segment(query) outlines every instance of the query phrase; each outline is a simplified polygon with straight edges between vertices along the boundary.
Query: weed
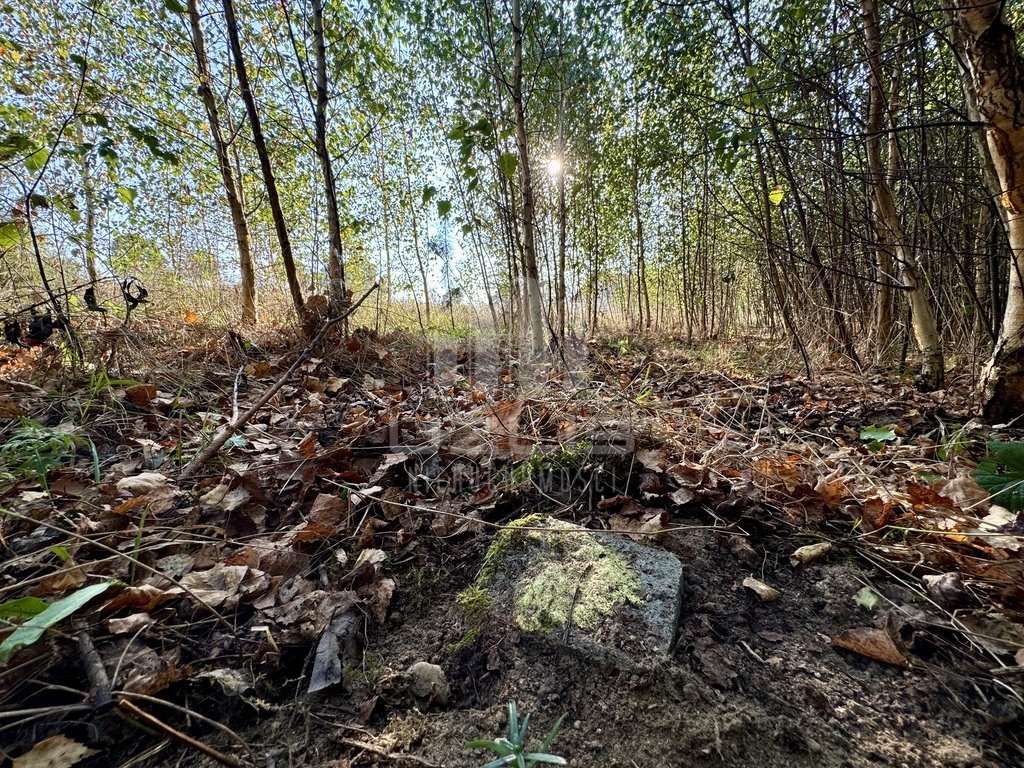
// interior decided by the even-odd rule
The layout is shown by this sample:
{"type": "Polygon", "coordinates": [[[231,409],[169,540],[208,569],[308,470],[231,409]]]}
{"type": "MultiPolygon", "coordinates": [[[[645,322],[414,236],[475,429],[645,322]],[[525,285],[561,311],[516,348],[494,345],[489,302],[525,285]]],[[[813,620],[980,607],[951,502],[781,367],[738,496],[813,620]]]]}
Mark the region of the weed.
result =
{"type": "Polygon", "coordinates": [[[93,460],[94,477],[98,478],[99,469],[96,448],[89,439],[40,424],[32,420],[24,419],[16,431],[0,448],[0,482],[5,484],[19,481],[28,475],[35,474],[42,489],[48,490],[47,477],[50,471],[72,458],[80,447],[90,446],[93,460]]]}
{"type": "Polygon", "coordinates": [[[473,740],[466,745],[468,749],[487,749],[497,754],[498,758],[485,764],[482,768],[499,768],[503,766],[513,766],[517,768],[530,768],[539,763],[555,765],[567,765],[567,761],[561,757],[547,753],[557,735],[565,716],[564,713],[554,724],[543,741],[539,752],[526,752],[526,737],[529,724],[530,714],[525,715],[520,722],[515,701],[508,701],[508,738],[500,738],[493,740],[473,740]]]}
{"type": "Polygon", "coordinates": [[[563,446],[553,453],[543,453],[535,448],[531,456],[512,469],[509,474],[509,478],[512,483],[518,485],[531,481],[546,472],[562,469],[579,468],[591,454],[594,445],[589,439],[563,446]]]}

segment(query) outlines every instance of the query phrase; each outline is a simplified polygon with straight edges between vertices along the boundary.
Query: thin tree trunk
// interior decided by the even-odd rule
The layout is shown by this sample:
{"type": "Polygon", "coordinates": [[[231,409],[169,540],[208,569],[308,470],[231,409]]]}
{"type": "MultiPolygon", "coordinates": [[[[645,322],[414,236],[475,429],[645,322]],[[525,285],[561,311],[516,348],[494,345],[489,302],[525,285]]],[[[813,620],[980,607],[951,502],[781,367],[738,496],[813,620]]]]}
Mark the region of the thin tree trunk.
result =
{"type": "Polygon", "coordinates": [[[295,311],[298,318],[302,321],[304,302],[293,256],[286,222],[267,148],[261,122],[243,58],[233,0],[222,0],[228,39],[236,71],[241,95],[245,105],[271,209],[289,289],[295,311]]]}
{"type": "Polygon", "coordinates": [[[922,284],[916,256],[908,246],[902,223],[896,210],[889,181],[889,171],[883,163],[881,150],[885,101],[882,89],[882,78],[877,0],[861,0],[863,31],[869,66],[869,85],[870,91],[866,146],[873,222],[879,242],[878,247],[889,251],[900,269],[900,274],[911,309],[911,321],[916,342],[922,356],[922,366],[918,383],[923,389],[932,390],[942,387],[944,380],[944,356],[935,318],[925,288],[922,284]]]}
{"type": "Polygon", "coordinates": [[[211,86],[212,78],[201,25],[197,0],[187,0],[187,10],[191,28],[192,44],[198,69],[199,93],[205,109],[231,218],[239,254],[239,264],[241,281],[242,314],[241,323],[252,324],[256,322],[255,274],[250,235],[240,192],[240,179],[236,180],[231,165],[227,144],[223,136],[216,99],[211,86]]]}
{"type": "Polygon", "coordinates": [[[312,12],[315,67],[315,88],[316,96],[314,130],[316,152],[324,179],[329,237],[328,260],[329,302],[336,313],[346,302],[346,291],[340,221],[335,179],[327,139],[327,110],[329,98],[328,91],[326,56],[322,0],[311,0],[312,12]]]}
{"type": "Polygon", "coordinates": [[[515,128],[522,201],[523,260],[532,351],[537,356],[545,350],[545,344],[542,313],[543,309],[536,253],[534,193],[526,124],[526,115],[523,91],[523,44],[524,34],[520,0],[512,0],[513,74],[511,87],[515,121],[515,128]]]}
{"type": "Polygon", "coordinates": [[[90,282],[94,283],[98,281],[95,244],[96,238],[96,191],[89,156],[81,155],[81,166],[84,198],[85,202],[85,224],[84,257],[86,267],[90,282]]]}

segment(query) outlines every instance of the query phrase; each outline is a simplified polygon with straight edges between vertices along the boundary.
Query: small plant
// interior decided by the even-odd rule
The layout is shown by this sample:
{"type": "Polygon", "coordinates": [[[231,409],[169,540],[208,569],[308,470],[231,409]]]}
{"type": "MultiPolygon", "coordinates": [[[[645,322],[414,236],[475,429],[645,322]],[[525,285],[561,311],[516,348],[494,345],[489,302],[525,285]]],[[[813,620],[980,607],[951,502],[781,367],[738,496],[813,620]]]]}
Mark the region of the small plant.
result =
{"type": "Polygon", "coordinates": [[[513,484],[522,484],[535,479],[544,472],[561,469],[572,469],[580,467],[593,452],[593,442],[586,440],[577,442],[565,445],[551,453],[544,453],[535,447],[531,455],[511,470],[508,476],[513,484]]]}
{"type": "Polygon", "coordinates": [[[530,718],[529,714],[525,715],[520,722],[515,701],[508,701],[508,738],[500,738],[493,740],[474,740],[466,745],[468,749],[487,749],[498,755],[497,759],[487,763],[481,768],[499,768],[503,766],[515,766],[515,768],[530,768],[536,764],[567,765],[567,761],[563,758],[547,752],[557,735],[565,715],[561,716],[555,723],[545,738],[539,752],[526,752],[526,737],[530,718]]]}
{"type": "Polygon", "coordinates": [[[93,443],[86,438],[44,426],[36,422],[25,419],[22,424],[0,448],[0,482],[6,483],[15,482],[28,475],[35,474],[42,489],[48,491],[47,478],[49,472],[74,456],[79,447],[90,447],[93,455],[95,475],[98,469],[98,459],[93,443]]]}
{"type": "Polygon", "coordinates": [[[987,446],[991,454],[980,461],[974,475],[976,481],[992,495],[992,501],[1003,506],[1012,511],[1024,511],[1024,443],[1010,443],[999,441],[990,441],[987,446]]]}
{"type": "Polygon", "coordinates": [[[862,429],[859,436],[861,441],[864,441],[868,450],[872,452],[877,452],[883,449],[885,444],[896,440],[896,434],[893,429],[876,426],[871,426],[862,429]]]}

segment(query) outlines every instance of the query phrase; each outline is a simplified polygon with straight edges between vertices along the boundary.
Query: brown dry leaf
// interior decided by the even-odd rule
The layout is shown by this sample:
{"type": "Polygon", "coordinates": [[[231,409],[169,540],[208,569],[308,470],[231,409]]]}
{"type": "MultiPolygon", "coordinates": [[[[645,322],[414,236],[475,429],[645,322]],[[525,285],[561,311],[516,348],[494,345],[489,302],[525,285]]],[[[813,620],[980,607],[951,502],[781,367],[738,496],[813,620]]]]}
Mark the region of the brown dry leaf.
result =
{"type": "Polygon", "coordinates": [[[143,612],[150,612],[164,603],[181,596],[184,592],[179,588],[173,588],[165,590],[151,584],[145,584],[139,586],[126,588],[103,606],[100,610],[104,612],[110,612],[127,607],[143,612]]]}
{"type": "Polygon", "coordinates": [[[897,645],[888,630],[871,627],[860,627],[846,630],[831,638],[831,642],[834,646],[848,650],[878,661],[901,667],[908,667],[909,663],[903,652],[897,645]]]}
{"type": "Polygon", "coordinates": [[[127,634],[134,634],[154,621],[148,613],[143,612],[134,614],[121,618],[112,618],[108,620],[107,625],[108,630],[114,635],[127,634]]]}
{"type": "Polygon", "coordinates": [[[973,510],[984,511],[987,507],[991,494],[979,485],[969,473],[965,473],[945,482],[935,484],[935,490],[947,498],[952,500],[958,506],[965,510],[973,510]]]}
{"type": "Polygon", "coordinates": [[[92,749],[63,735],[58,734],[36,743],[29,751],[14,759],[12,763],[12,768],[70,768],[89,756],[97,754],[97,750],[92,749]]]}
{"type": "Polygon", "coordinates": [[[221,483],[201,496],[199,500],[204,505],[218,508],[226,512],[233,512],[251,500],[251,495],[243,486],[230,490],[229,484],[221,483]]]}
{"type": "Polygon", "coordinates": [[[697,488],[705,484],[707,480],[707,467],[702,465],[684,461],[682,461],[666,469],[667,476],[679,486],[685,488],[697,488]]]}
{"type": "Polygon", "coordinates": [[[794,567],[807,564],[822,557],[832,551],[833,547],[832,542],[820,542],[815,544],[803,546],[791,553],[789,560],[794,567]]]}
{"type": "Polygon", "coordinates": [[[129,386],[124,390],[125,398],[129,403],[138,407],[143,407],[147,405],[157,397],[157,388],[154,386],[143,384],[129,386]]]}
{"type": "Polygon", "coordinates": [[[898,509],[894,501],[890,499],[883,499],[880,495],[864,500],[861,506],[861,525],[868,531],[876,530],[890,524],[898,509]]]}
{"type": "Polygon", "coordinates": [[[0,418],[19,418],[26,415],[24,411],[18,403],[6,397],[0,397],[0,418]]]}
{"type": "Polygon", "coordinates": [[[485,415],[485,427],[492,440],[487,441],[495,451],[501,452],[506,456],[516,457],[525,450],[527,446],[532,446],[532,441],[522,439],[519,435],[519,420],[525,405],[525,400],[520,399],[512,401],[505,401],[484,409],[485,415]]]}
{"type": "Polygon", "coordinates": [[[181,585],[189,590],[211,607],[223,606],[229,609],[235,607],[242,598],[254,598],[264,593],[270,586],[270,574],[241,565],[237,566],[218,564],[209,570],[189,573],[181,579],[181,585]]]}
{"type": "Polygon", "coordinates": [[[375,581],[368,588],[362,591],[369,593],[369,607],[372,614],[381,625],[385,620],[390,603],[396,587],[396,582],[390,578],[383,578],[375,581]]]}
{"type": "Polygon", "coordinates": [[[110,644],[106,644],[100,649],[106,669],[119,669],[118,683],[124,690],[152,695],[183,679],[189,678],[192,674],[188,666],[178,666],[180,648],[174,647],[162,654],[145,644],[137,637],[120,637],[110,644]]]}
{"type": "Polygon", "coordinates": [[[663,449],[639,449],[635,454],[637,460],[644,468],[657,473],[661,473],[665,471],[668,466],[668,462],[667,451],[663,449]]]}
{"type": "Polygon", "coordinates": [[[36,596],[44,596],[79,587],[86,582],[86,575],[82,567],[74,567],[45,577],[34,587],[27,592],[36,596]]]}
{"type": "Polygon", "coordinates": [[[773,602],[781,596],[780,592],[762,581],[749,576],[743,580],[742,585],[754,592],[757,597],[763,602],[773,602]]]}
{"type": "Polygon", "coordinates": [[[819,478],[815,485],[814,490],[821,498],[824,505],[830,509],[836,509],[843,501],[851,496],[851,492],[841,477],[824,476],[819,478]]]}
{"type": "Polygon", "coordinates": [[[346,502],[336,495],[321,493],[315,498],[305,522],[323,526],[327,526],[336,528],[340,526],[346,517],[348,512],[346,502]]]}
{"type": "Polygon", "coordinates": [[[802,457],[795,454],[790,454],[783,460],[775,458],[762,458],[755,461],[753,466],[755,471],[764,477],[767,482],[772,485],[783,485],[791,494],[802,481],[802,474],[801,469],[802,457]]]}
{"type": "Polygon", "coordinates": [[[358,596],[352,591],[329,592],[324,590],[314,590],[274,608],[270,608],[262,612],[261,620],[271,623],[276,631],[274,635],[277,643],[312,643],[324,631],[333,616],[341,615],[358,603],[358,596]]]}
{"type": "Polygon", "coordinates": [[[149,472],[144,472],[134,476],[123,478],[117,481],[116,486],[119,492],[135,496],[142,496],[150,494],[159,489],[166,487],[168,483],[168,477],[159,473],[149,472]]]}

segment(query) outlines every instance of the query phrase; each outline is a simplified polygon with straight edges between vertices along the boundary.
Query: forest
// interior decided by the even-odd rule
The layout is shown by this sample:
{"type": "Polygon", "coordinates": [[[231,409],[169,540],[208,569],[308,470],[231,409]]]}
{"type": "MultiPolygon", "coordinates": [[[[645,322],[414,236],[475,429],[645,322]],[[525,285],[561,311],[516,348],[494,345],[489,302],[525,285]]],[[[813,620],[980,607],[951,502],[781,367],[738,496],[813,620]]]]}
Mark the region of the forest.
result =
{"type": "Polygon", "coordinates": [[[0,5],[0,667],[0,764],[14,768],[468,766],[1006,766],[1024,764],[1024,53],[1024,4],[1013,0],[704,0],[44,0],[0,5]]]}

